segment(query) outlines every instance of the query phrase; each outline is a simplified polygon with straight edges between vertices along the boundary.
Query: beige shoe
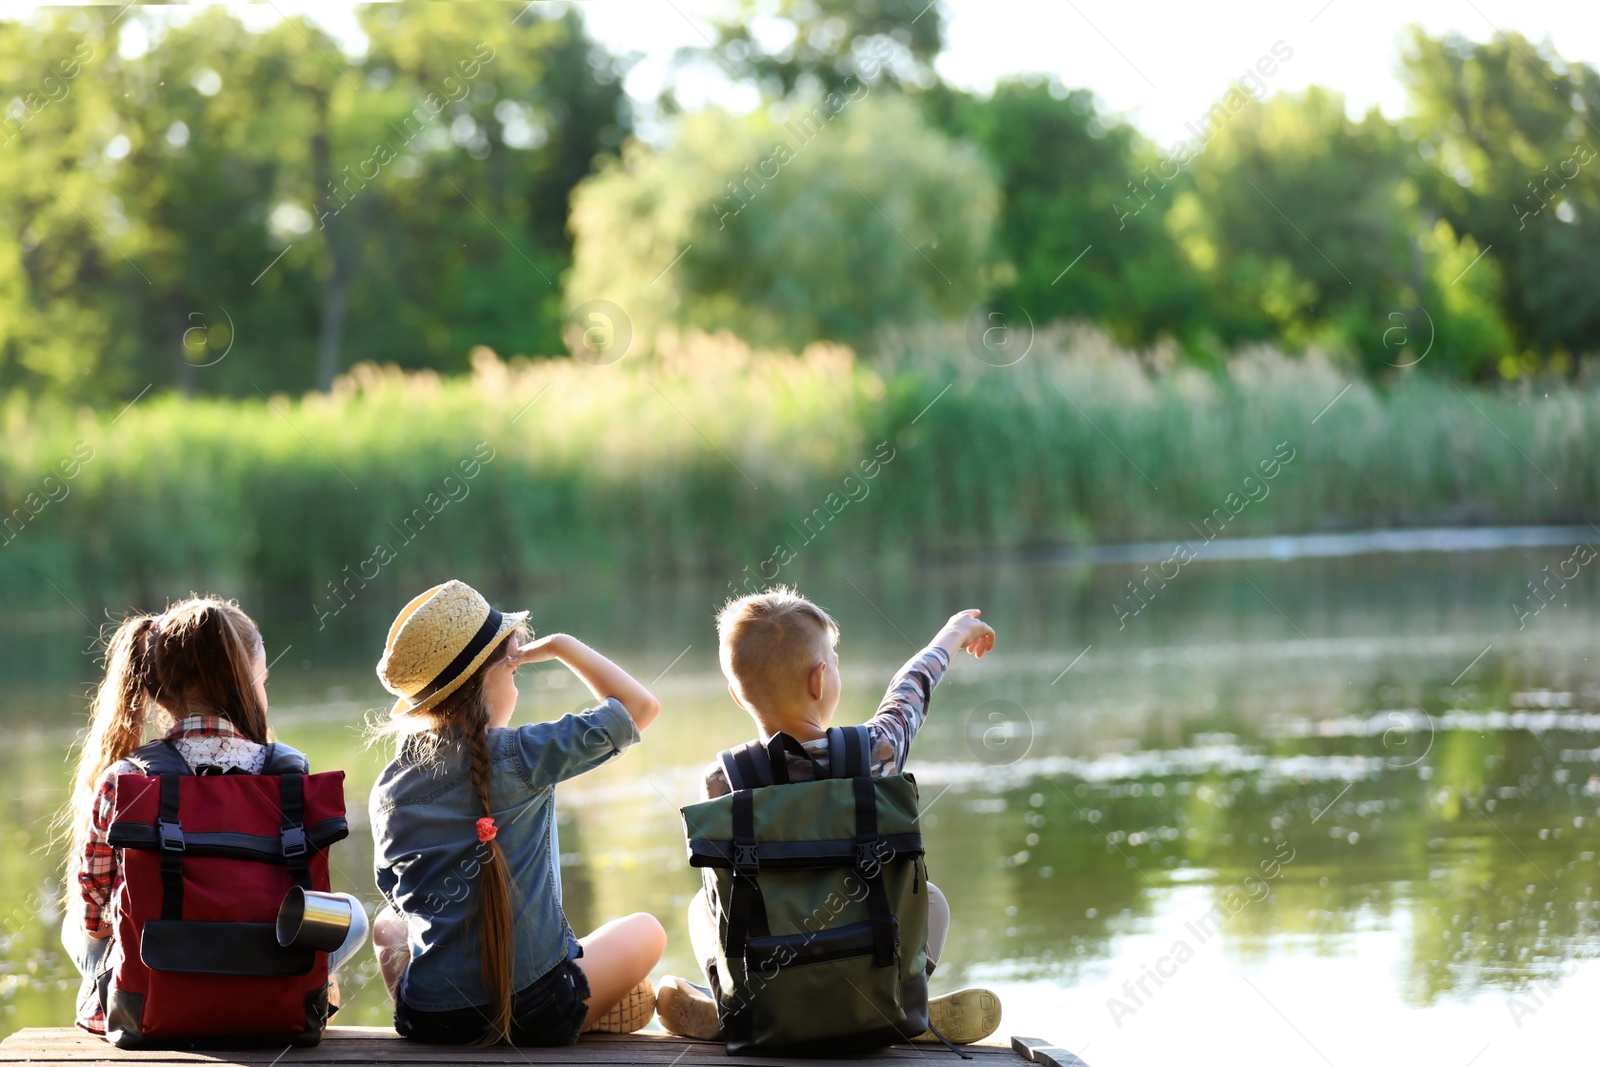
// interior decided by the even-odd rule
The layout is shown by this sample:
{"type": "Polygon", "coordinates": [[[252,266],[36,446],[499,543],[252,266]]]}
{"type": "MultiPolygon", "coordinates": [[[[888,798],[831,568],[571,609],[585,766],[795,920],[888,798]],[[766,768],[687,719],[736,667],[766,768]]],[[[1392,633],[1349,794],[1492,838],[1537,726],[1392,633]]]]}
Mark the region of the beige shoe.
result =
{"type": "Polygon", "coordinates": [[[929,1003],[929,1021],[931,1029],[912,1039],[918,1042],[938,1042],[939,1038],[931,1031],[935,1030],[952,1044],[971,1044],[988,1037],[996,1031],[1001,1021],[1001,1006],[998,996],[990,990],[979,988],[969,988],[932,998],[929,1003]]]}
{"type": "Polygon", "coordinates": [[[722,1038],[716,1003],[708,989],[674,976],[665,976],[656,992],[656,1012],[664,1028],[673,1035],[711,1041],[722,1038]]]}
{"type": "Polygon", "coordinates": [[[592,1032],[604,1032],[626,1034],[633,1033],[645,1027],[652,1019],[655,1008],[655,990],[647,977],[629,991],[620,1002],[611,1008],[587,1029],[592,1032]]]}

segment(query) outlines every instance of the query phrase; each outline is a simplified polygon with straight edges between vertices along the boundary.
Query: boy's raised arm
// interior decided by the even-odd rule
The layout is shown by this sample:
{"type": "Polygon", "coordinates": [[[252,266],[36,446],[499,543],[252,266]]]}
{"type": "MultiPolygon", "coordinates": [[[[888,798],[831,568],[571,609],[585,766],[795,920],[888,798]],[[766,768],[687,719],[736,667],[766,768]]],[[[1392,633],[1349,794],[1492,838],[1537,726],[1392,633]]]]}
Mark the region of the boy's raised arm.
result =
{"type": "Polygon", "coordinates": [[[993,647],[995,634],[992,628],[978,619],[979,610],[970,608],[951,617],[926,648],[906,663],[891,682],[874,717],[867,723],[873,739],[872,758],[874,774],[892,774],[903,770],[909,757],[911,745],[926,718],[934,687],[939,683],[956,652],[964,648],[979,658],[993,647]]]}
{"type": "Polygon", "coordinates": [[[641,731],[657,718],[660,710],[659,702],[648,689],[602,654],[568,634],[557,633],[540,638],[516,651],[512,660],[514,666],[557,659],[575,673],[598,699],[613,698],[620,702],[641,731]]]}

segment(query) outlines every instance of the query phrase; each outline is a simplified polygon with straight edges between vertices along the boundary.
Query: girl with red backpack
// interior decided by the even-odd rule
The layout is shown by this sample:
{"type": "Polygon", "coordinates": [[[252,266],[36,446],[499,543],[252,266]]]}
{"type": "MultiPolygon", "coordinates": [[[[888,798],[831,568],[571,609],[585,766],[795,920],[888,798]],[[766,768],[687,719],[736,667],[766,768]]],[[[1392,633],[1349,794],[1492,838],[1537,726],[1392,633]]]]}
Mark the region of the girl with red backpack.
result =
{"type": "MultiPolygon", "coordinates": [[[[161,856],[159,887],[143,896],[141,905],[161,895],[166,931],[179,934],[169,955],[201,956],[206,948],[235,956],[274,955],[272,944],[217,944],[218,933],[239,932],[253,919],[248,936],[260,940],[271,910],[287,892],[296,857],[288,846],[278,853],[278,820],[286,837],[305,828],[285,814],[286,799],[271,791],[271,836],[255,835],[262,857],[239,851],[227,811],[196,811],[203,792],[178,786],[189,775],[281,775],[280,782],[293,779],[298,806],[320,819],[320,831],[313,831],[296,883],[310,890],[314,877],[326,887],[326,845],[345,835],[339,775],[309,775],[302,754],[268,739],[265,644],[255,623],[234,602],[207,597],[186,599],[159,615],[133,615],[121,622],[108,643],[106,666],[78,762],[71,801],[61,817],[72,835],[63,943],[83,976],[76,1023],[91,1032],[107,1034],[107,1000],[113,1001],[110,1040],[134,1045],[163,1028],[170,1036],[251,1035],[250,1002],[236,1004],[235,1019],[183,1018],[184,1007],[159,1006],[155,987],[115,1003],[121,968],[148,963],[153,954],[149,923],[132,924],[117,910],[134,897],[124,885],[129,862],[161,856]],[[133,817],[146,797],[118,795],[130,774],[172,785],[171,801],[162,796],[160,819],[142,826],[133,817]],[[185,875],[203,874],[223,864],[222,884],[237,883],[241,907],[254,888],[258,915],[228,915],[231,901],[213,885],[183,887],[185,875]],[[144,745],[145,728],[155,723],[167,727],[163,737],[144,745]],[[143,944],[115,945],[119,933],[143,944]],[[178,815],[179,793],[192,801],[178,815]],[[231,839],[232,853],[217,845],[231,839]]],[[[290,1029],[307,1044],[319,1037],[327,1012],[324,970],[307,967],[303,981],[316,988],[290,1029]]],[[[359,901],[349,895],[350,927],[326,966],[335,968],[357,950],[367,934],[367,918],[359,901]]],[[[184,979],[223,988],[256,972],[220,979],[190,968],[184,979]]],[[[208,797],[226,795],[242,783],[217,783],[206,777],[208,797]]],[[[154,812],[158,787],[150,785],[147,806],[154,812]]],[[[267,784],[244,791],[265,798],[267,784]]],[[[272,964],[282,971],[287,955],[272,964]]]]}

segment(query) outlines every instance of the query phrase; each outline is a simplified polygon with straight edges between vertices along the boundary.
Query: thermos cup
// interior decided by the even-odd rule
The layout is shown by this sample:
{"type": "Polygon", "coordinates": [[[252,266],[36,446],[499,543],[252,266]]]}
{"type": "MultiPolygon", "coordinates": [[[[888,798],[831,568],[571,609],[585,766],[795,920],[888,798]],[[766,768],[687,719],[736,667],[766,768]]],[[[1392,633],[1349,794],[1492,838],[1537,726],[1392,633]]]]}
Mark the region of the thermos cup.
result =
{"type": "Polygon", "coordinates": [[[352,923],[352,903],[343,895],[307,890],[297,886],[292,888],[282,904],[276,922],[276,934],[279,945],[286,948],[307,948],[331,952],[343,943],[352,923]]]}

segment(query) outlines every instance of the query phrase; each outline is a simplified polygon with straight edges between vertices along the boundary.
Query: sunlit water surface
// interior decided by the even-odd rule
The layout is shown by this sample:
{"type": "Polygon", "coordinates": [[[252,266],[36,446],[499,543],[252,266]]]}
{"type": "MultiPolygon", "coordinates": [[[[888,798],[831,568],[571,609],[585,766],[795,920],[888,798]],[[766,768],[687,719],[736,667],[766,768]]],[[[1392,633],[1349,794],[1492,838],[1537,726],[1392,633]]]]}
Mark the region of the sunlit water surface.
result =
{"type": "MultiPolygon", "coordinates": [[[[962,656],[938,692],[911,766],[922,786],[930,870],[953,904],[954,928],[934,991],[980,982],[1003,994],[1006,1033],[1046,1036],[1099,1066],[1256,1059],[1280,1064],[1522,1064],[1587,1048],[1599,982],[1595,895],[1600,847],[1600,605],[1593,573],[1582,573],[1538,608],[1526,584],[1571,555],[1560,546],[1511,551],[1193,564],[1129,615],[1131,567],[974,565],[921,575],[815,574],[802,584],[843,623],[844,722],[866,717],[894,668],[956,608],[983,606],[1001,641],[981,663],[962,656]]],[[[694,799],[698,773],[715,748],[746,740],[751,731],[717,673],[711,614],[720,589],[694,584],[662,589],[599,588],[523,595],[541,629],[575,632],[654,684],[665,710],[642,744],[616,763],[560,789],[565,907],[579,930],[639,908],[660,915],[672,939],[660,973],[691,971],[682,911],[698,881],[686,866],[677,806],[694,799]]],[[[65,780],[64,756],[95,676],[86,624],[72,612],[56,618],[7,618],[0,640],[0,773],[8,809],[0,858],[0,1030],[68,1023],[76,981],[56,942],[55,868],[40,847],[65,780]]],[[[345,767],[353,833],[335,852],[335,886],[375,901],[364,800],[384,755],[360,747],[359,721],[384,701],[371,667],[398,599],[368,593],[319,632],[312,609],[259,612],[275,664],[269,687],[279,736],[309,751],[317,768],[345,767]]],[[[520,717],[552,717],[584,702],[576,680],[550,666],[526,671],[520,717]]],[[[369,958],[345,980],[344,1022],[385,1023],[390,1010],[369,958]]]]}

